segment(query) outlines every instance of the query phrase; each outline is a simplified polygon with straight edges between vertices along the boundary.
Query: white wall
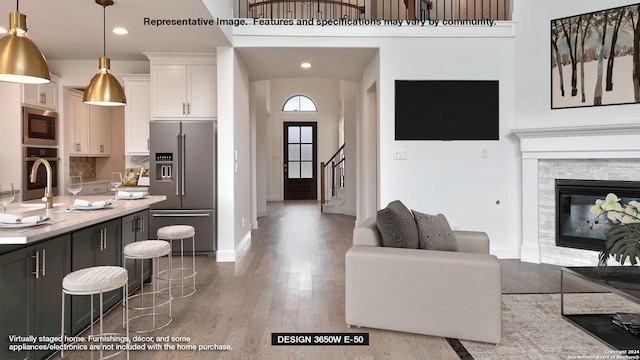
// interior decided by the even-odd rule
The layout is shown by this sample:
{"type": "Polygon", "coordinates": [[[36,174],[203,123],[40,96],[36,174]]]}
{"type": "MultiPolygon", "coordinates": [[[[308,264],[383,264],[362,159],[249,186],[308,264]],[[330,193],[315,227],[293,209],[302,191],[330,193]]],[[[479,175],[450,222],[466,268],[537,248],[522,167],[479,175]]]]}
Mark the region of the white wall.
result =
{"type": "Polygon", "coordinates": [[[342,108],[344,121],[345,167],[345,210],[348,215],[356,215],[356,191],[357,193],[356,178],[357,161],[356,150],[356,133],[357,113],[360,105],[357,99],[359,84],[351,81],[341,81],[342,92],[342,108]]]}
{"type": "Polygon", "coordinates": [[[320,183],[319,178],[321,161],[327,161],[335,152],[338,148],[338,122],[340,113],[339,108],[339,81],[330,79],[276,79],[270,81],[270,92],[271,120],[268,125],[267,138],[268,143],[267,148],[269,153],[268,170],[267,200],[283,200],[283,122],[288,121],[317,121],[317,126],[318,198],[320,198],[320,183]],[[282,107],[285,101],[290,97],[297,94],[305,95],[313,99],[318,107],[318,112],[283,112],[282,107]]]}
{"type": "MultiPolygon", "coordinates": [[[[0,182],[9,182],[13,183],[15,189],[22,189],[23,154],[22,153],[22,129],[21,88],[19,84],[0,82],[0,135],[2,140],[0,140],[0,182]]],[[[17,195],[15,201],[21,200],[21,195],[17,195]]]]}
{"type": "MultiPolygon", "coordinates": [[[[235,222],[236,232],[234,241],[236,250],[238,250],[238,246],[243,239],[250,237],[250,233],[253,222],[252,209],[252,194],[254,190],[251,185],[251,178],[256,175],[252,172],[251,137],[249,102],[250,87],[248,70],[239,57],[234,54],[234,84],[233,88],[234,100],[234,142],[235,152],[234,154],[236,171],[234,182],[235,222]]],[[[219,191],[224,191],[224,189],[219,189],[219,191]]]]}
{"type": "Polygon", "coordinates": [[[380,114],[379,143],[380,205],[384,208],[391,200],[400,199],[408,208],[428,213],[444,213],[454,229],[486,231],[491,239],[491,252],[501,257],[518,257],[520,238],[520,187],[518,142],[511,133],[514,123],[514,70],[513,55],[515,42],[513,38],[432,38],[428,39],[397,39],[381,41],[380,58],[380,82],[379,86],[380,114]],[[452,80],[498,80],[500,84],[500,141],[394,141],[394,83],[396,79],[414,80],[421,79],[452,80]],[[407,160],[393,160],[393,150],[407,150],[407,160]],[[481,154],[485,148],[489,156],[482,159],[481,154]]]}
{"type": "Polygon", "coordinates": [[[217,66],[218,88],[226,91],[218,91],[218,131],[217,154],[218,167],[217,236],[218,246],[215,259],[220,262],[231,262],[236,260],[237,250],[242,246],[241,241],[250,239],[252,204],[251,169],[250,122],[249,105],[250,89],[247,70],[231,47],[218,47],[216,52],[217,56],[217,66]],[[243,217],[246,223],[241,226],[243,217]]]}
{"type": "Polygon", "coordinates": [[[379,195],[378,180],[379,176],[378,165],[378,135],[379,113],[378,86],[380,74],[380,56],[378,52],[370,62],[363,73],[363,78],[360,84],[360,96],[362,100],[360,110],[361,115],[356,123],[357,165],[356,181],[357,186],[356,223],[359,223],[374,215],[379,208],[379,195]]]}
{"type": "Polygon", "coordinates": [[[269,87],[269,81],[258,81],[252,83],[254,91],[253,94],[253,100],[254,104],[252,114],[255,119],[255,149],[255,164],[256,194],[256,217],[267,216],[267,165],[268,161],[267,146],[267,123],[269,116],[267,104],[269,87]]]}
{"type": "Polygon", "coordinates": [[[516,127],[521,128],[531,128],[562,127],[580,125],[613,124],[630,123],[638,122],[638,105],[624,105],[551,110],[551,96],[550,92],[551,70],[550,20],[637,3],[637,1],[611,0],[605,2],[596,0],[565,0],[561,1],[547,0],[518,0],[514,5],[518,22],[515,55],[516,127]]]}

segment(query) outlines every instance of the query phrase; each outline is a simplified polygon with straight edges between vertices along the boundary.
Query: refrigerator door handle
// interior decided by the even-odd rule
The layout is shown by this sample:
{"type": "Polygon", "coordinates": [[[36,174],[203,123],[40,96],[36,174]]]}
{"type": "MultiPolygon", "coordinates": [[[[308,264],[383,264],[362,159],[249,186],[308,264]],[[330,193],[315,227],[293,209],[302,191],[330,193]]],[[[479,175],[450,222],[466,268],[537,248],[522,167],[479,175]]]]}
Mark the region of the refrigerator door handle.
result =
{"type": "Polygon", "coordinates": [[[209,217],[210,215],[211,214],[205,213],[190,213],[186,214],[176,213],[170,213],[166,214],[152,214],[153,217],[209,217]]]}
{"type": "Polygon", "coordinates": [[[182,144],[181,165],[181,180],[182,192],[182,196],[185,196],[185,174],[186,158],[185,154],[186,150],[186,144],[185,146],[186,140],[186,136],[183,132],[182,135],[182,144]]]}
{"type": "MultiPolygon", "coordinates": [[[[179,180],[181,180],[182,179],[175,178],[174,181],[175,181],[176,189],[176,196],[179,196],[179,180]]],[[[178,151],[180,151],[181,145],[180,133],[176,133],[177,140],[178,144],[178,151]]]]}

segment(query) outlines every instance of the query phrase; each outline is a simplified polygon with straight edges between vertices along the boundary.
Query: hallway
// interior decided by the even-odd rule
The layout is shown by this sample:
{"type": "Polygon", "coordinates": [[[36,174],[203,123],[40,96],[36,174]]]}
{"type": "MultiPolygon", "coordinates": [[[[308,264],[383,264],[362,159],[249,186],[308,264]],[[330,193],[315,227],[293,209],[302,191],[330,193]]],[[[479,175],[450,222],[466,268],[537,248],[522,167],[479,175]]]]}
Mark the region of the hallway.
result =
{"type": "MultiPolygon", "coordinates": [[[[259,229],[253,231],[251,242],[241,250],[236,263],[216,263],[212,257],[197,257],[197,293],[192,297],[175,300],[173,309],[174,321],[166,328],[144,336],[190,337],[189,342],[180,345],[231,345],[230,351],[184,351],[172,350],[130,352],[131,359],[278,359],[458,359],[457,355],[443,338],[371,329],[346,328],[344,320],[344,254],[350,247],[355,217],[320,213],[318,201],[268,202],[268,216],[259,218],[259,229]],[[277,332],[369,332],[370,346],[271,346],[271,334],[277,332]]],[[[117,330],[122,313],[117,309],[109,313],[109,331],[117,330]]],[[[77,353],[69,359],[90,359],[89,353],[77,353]]]]}

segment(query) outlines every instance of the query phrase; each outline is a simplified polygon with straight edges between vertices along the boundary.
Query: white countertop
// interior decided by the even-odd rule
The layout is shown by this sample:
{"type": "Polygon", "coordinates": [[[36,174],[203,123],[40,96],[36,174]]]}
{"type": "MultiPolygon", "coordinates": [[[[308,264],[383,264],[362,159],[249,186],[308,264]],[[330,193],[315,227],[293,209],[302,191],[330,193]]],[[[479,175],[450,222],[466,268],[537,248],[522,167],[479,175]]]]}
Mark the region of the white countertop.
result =
{"type": "MultiPolygon", "coordinates": [[[[146,198],[134,200],[120,200],[112,201],[112,207],[93,211],[71,212],[66,211],[73,202],[73,196],[55,196],[53,209],[44,209],[44,203],[38,200],[11,203],[7,207],[7,214],[12,214],[21,217],[40,215],[60,222],[53,224],[45,224],[31,228],[27,231],[5,230],[0,230],[0,245],[11,245],[28,244],[56,236],[106,221],[125,216],[146,209],[151,205],[165,200],[166,196],[150,196],[146,198]]],[[[113,199],[113,195],[95,195],[91,196],[78,196],[78,198],[92,202],[113,199]]]]}

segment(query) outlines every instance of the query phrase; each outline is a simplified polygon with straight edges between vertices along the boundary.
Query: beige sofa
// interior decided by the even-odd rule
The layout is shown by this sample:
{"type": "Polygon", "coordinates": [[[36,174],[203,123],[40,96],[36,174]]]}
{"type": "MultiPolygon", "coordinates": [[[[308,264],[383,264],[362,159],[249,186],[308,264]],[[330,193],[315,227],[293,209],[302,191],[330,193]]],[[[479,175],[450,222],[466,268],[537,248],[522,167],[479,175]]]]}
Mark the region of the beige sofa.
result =
{"type": "Polygon", "coordinates": [[[380,235],[373,216],[355,228],[353,235],[353,246],[346,252],[345,297],[345,314],[347,326],[351,325],[445,337],[492,343],[499,343],[501,339],[501,271],[500,264],[495,256],[489,254],[489,239],[484,232],[454,231],[458,252],[382,247],[380,235]]]}

